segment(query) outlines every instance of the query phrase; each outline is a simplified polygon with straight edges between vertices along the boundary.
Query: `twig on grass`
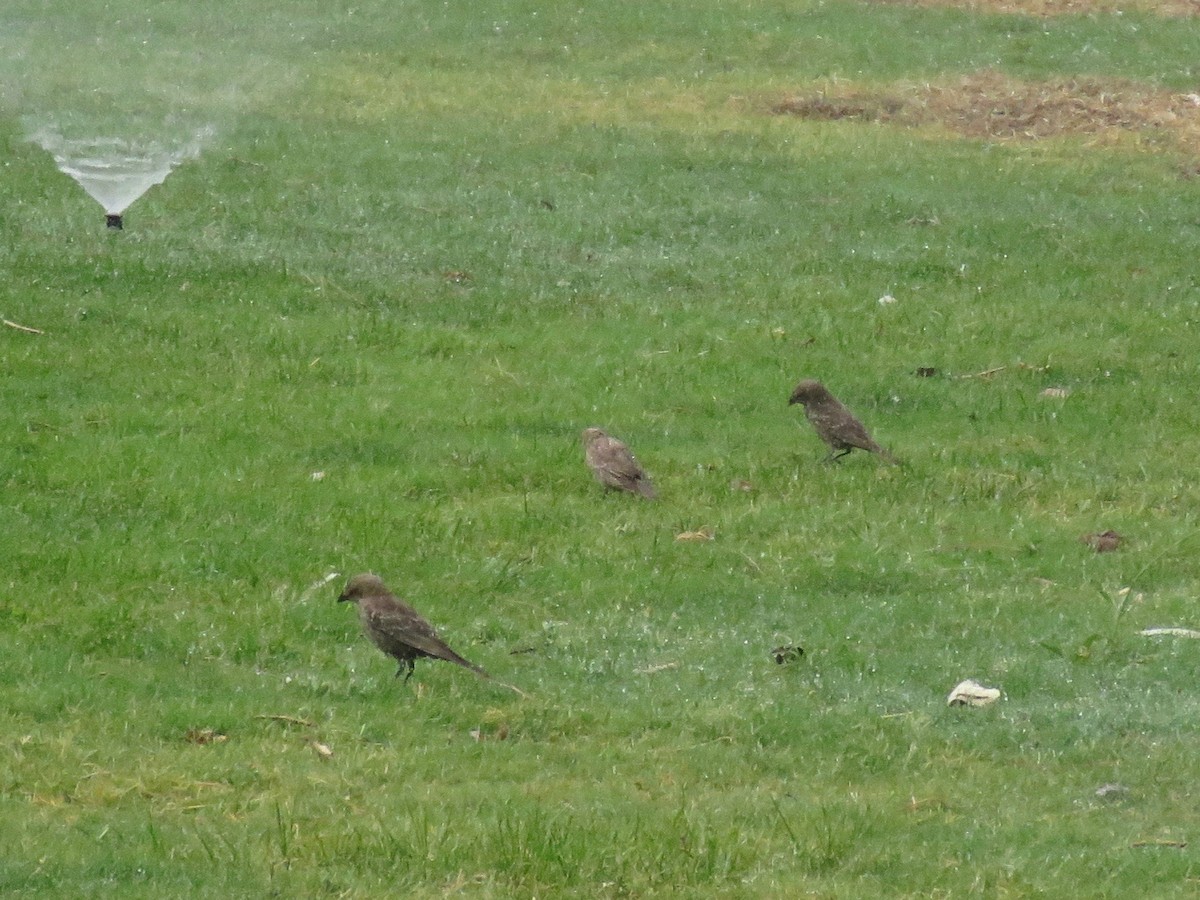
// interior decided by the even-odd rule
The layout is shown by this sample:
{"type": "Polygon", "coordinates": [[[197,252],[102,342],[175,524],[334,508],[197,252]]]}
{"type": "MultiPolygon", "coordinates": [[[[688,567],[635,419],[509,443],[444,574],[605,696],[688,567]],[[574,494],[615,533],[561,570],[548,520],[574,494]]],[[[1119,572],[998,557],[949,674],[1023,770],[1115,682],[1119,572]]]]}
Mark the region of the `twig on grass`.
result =
{"type": "Polygon", "coordinates": [[[509,689],[518,695],[523,699],[530,699],[529,695],[520,689],[513,685],[489,676],[489,680],[502,687],[509,689]]]}
{"type": "Polygon", "coordinates": [[[634,674],[645,675],[654,674],[658,672],[675,669],[679,668],[679,663],[674,661],[653,665],[633,670],[634,674]]]}
{"type": "Polygon", "coordinates": [[[339,294],[343,297],[357,304],[361,304],[361,297],[349,291],[338,284],[323,276],[315,277],[305,273],[301,273],[301,277],[318,289],[331,289],[339,294]]]}
{"type": "Polygon", "coordinates": [[[744,557],[752,570],[756,573],[762,573],[763,569],[756,560],[747,553],[739,550],[740,555],[744,557]]]}
{"type": "Polygon", "coordinates": [[[1009,367],[1006,364],[976,373],[957,376],[961,379],[976,378],[985,378],[1005,370],[1009,367]]]}
{"type": "MultiPolygon", "coordinates": [[[[1010,368],[1010,365],[1002,365],[979,372],[955,376],[960,379],[981,378],[986,378],[1010,368]]],[[[1040,373],[1044,373],[1049,370],[1049,366],[1037,366],[1022,362],[1016,364],[1015,368],[1019,370],[1040,373]]]]}
{"type": "Polygon", "coordinates": [[[339,573],[331,572],[309,585],[302,593],[299,599],[301,603],[307,602],[314,594],[339,577],[339,573]]]}
{"type": "Polygon", "coordinates": [[[7,319],[1,320],[4,325],[11,328],[22,332],[41,335],[46,333],[44,331],[33,327],[23,325],[7,319]]]}
{"type": "Polygon", "coordinates": [[[800,850],[800,844],[795,833],[783,812],[779,803],[778,798],[772,795],[771,801],[779,820],[792,843],[794,851],[800,850]]]}
{"type": "Polygon", "coordinates": [[[253,717],[257,719],[276,721],[306,727],[313,727],[314,723],[310,720],[287,715],[269,714],[261,714],[253,717]]]}

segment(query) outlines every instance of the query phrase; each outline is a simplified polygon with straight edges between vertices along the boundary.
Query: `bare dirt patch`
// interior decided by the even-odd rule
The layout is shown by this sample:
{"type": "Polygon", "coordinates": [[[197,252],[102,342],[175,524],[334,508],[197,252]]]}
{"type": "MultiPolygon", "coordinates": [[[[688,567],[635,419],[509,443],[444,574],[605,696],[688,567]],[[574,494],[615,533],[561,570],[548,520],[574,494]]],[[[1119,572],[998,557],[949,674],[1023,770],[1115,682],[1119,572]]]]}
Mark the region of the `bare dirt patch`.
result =
{"type": "Polygon", "coordinates": [[[1088,14],[1117,14],[1125,12],[1138,12],[1169,17],[1181,17],[1200,16],[1200,0],[875,0],[881,2],[928,7],[954,7],[984,13],[1020,14],[1041,17],[1088,14]]]}
{"type": "Polygon", "coordinates": [[[939,83],[907,84],[871,89],[836,86],[813,94],[788,96],[771,107],[774,114],[821,120],[861,120],[912,126],[942,127],[967,137],[1006,140],[1032,140],[1071,135],[1110,137],[1147,132],[1175,139],[1185,148],[1200,151],[1200,93],[1181,94],[1116,80],[1066,79],[1041,82],[1020,81],[990,70],[939,83]]]}

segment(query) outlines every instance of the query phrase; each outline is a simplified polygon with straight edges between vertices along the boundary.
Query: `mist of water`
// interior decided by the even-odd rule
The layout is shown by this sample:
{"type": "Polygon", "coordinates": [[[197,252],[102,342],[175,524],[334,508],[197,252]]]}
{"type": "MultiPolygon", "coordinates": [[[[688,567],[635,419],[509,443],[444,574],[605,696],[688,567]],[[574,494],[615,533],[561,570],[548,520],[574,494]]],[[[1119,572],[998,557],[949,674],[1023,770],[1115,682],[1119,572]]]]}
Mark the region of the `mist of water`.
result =
{"type": "Polygon", "coordinates": [[[54,127],[44,126],[30,134],[30,138],[53,156],[59,169],[73,179],[112,216],[119,216],[151,187],[161,183],[181,163],[198,155],[204,144],[214,134],[211,126],[202,127],[179,141],[168,143],[158,140],[133,140],[111,137],[66,138],[54,127]]]}

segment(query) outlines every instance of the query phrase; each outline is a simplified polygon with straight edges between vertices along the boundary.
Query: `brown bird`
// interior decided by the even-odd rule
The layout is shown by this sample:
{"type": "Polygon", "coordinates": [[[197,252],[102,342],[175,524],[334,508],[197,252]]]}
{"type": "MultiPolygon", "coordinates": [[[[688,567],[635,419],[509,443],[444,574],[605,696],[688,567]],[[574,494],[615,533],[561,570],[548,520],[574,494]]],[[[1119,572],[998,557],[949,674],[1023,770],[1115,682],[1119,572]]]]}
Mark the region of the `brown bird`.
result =
{"type": "Polygon", "coordinates": [[[891,464],[900,464],[897,459],[873,440],[861,422],[819,381],[807,379],[797,385],[790,396],[789,405],[800,403],[804,405],[806,417],[813,426],[822,440],[830,447],[830,460],[836,460],[857,448],[876,454],[891,464]]]}
{"type": "Polygon", "coordinates": [[[396,659],[400,664],[396,677],[406,672],[405,682],[412,676],[417,658],[441,659],[465,667],[486,678],[490,677],[484,670],[453,651],[438,635],[431,625],[406,603],[392,595],[380,578],[372,574],[359,574],[350,579],[337,601],[357,603],[360,621],[365,634],[380,650],[396,659]]]}
{"type": "Polygon", "coordinates": [[[590,427],[582,432],[586,461],[597,480],[608,489],[621,490],[637,494],[648,499],[656,499],[656,492],[648,476],[626,445],[598,428],[590,427]]]}

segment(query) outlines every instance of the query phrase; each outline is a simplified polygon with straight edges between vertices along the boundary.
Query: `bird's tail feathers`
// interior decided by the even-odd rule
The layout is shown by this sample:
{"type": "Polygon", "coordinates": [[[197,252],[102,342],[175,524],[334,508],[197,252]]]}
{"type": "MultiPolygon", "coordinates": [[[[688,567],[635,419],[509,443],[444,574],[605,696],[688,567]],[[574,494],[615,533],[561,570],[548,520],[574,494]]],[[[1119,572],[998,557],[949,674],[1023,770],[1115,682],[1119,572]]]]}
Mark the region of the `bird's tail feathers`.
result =
{"type": "Polygon", "coordinates": [[[904,462],[885,449],[876,445],[874,452],[887,462],[892,465],[900,466],[904,465],[904,462]]]}
{"type": "Polygon", "coordinates": [[[461,657],[457,657],[453,661],[467,668],[483,679],[488,680],[517,694],[524,699],[528,699],[529,695],[520,689],[513,685],[493,677],[481,667],[461,657]]]}
{"type": "Polygon", "coordinates": [[[450,650],[449,656],[444,657],[449,661],[459,665],[472,671],[483,678],[490,679],[492,676],[481,667],[473,663],[450,650]]]}

